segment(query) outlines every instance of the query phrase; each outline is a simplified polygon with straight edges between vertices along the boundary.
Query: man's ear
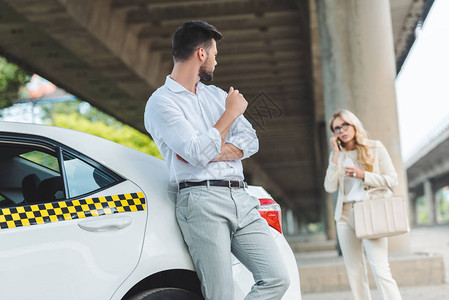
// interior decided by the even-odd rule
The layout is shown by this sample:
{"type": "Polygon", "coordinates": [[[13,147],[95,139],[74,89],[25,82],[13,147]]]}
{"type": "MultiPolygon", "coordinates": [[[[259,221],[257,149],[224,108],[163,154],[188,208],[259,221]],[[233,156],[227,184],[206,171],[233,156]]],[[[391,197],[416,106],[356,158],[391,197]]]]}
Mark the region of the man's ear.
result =
{"type": "Polygon", "coordinates": [[[207,58],[207,54],[205,49],[201,47],[197,50],[197,55],[198,59],[202,62],[206,61],[207,58]]]}

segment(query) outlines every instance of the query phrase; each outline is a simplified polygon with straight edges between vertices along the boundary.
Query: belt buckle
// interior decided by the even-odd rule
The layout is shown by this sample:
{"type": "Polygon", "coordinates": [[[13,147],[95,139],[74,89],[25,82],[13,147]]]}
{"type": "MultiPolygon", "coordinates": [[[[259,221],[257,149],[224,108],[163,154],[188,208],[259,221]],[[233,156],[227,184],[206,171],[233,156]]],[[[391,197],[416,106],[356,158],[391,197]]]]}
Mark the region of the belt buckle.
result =
{"type": "Polygon", "coordinates": [[[238,183],[239,184],[235,187],[232,186],[232,180],[228,180],[228,187],[231,188],[246,188],[245,183],[244,181],[237,181],[238,183]]]}

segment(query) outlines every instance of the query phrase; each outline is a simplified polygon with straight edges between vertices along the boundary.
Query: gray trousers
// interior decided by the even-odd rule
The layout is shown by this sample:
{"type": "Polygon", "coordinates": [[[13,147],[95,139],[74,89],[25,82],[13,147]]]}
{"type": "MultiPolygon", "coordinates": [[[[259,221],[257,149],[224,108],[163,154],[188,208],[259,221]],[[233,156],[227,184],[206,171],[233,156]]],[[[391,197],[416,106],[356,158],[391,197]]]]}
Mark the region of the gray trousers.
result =
{"type": "Polygon", "coordinates": [[[185,188],[178,193],[176,208],[176,216],[185,241],[188,246],[198,275],[202,285],[202,293],[206,300],[234,300],[234,295],[231,258],[231,252],[252,272],[255,282],[245,300],[272,300],[281,299],[289,285],[289,277],[284,261],[276,244],[269,230],[268,224],[260,215],[257,209],[259,204],[257,199],[248,194],[245,189],[237,188],[199,186],[195,187],[185,188]]]}

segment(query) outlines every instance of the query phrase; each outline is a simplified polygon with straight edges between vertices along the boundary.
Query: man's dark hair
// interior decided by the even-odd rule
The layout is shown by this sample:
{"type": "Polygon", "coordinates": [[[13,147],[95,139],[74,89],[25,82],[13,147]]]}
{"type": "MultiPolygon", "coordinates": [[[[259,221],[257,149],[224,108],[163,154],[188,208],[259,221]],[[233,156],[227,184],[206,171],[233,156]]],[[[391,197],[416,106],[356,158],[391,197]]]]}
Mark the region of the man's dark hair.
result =
{"type": "Polygon", "coordinates": [[[189,21],[180,26],[174,34],[172,40],[172,53],[174,60],[179,62],[188,60],[195,51],[201,47],[207,50],[209,50],[212,45],[212,39],[218,41],[222,38],[222,34],[213,26],[204,21],[196,20],[189,21]]]}

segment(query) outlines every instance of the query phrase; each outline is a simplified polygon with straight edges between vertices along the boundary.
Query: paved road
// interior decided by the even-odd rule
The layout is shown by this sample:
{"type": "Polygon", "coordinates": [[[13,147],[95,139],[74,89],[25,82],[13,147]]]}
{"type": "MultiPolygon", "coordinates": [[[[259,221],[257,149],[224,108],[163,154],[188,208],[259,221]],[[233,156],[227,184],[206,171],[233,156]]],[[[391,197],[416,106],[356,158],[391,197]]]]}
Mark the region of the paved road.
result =
{"type": "MultiPolygon", "coordinates": [[[[443,225],[433,226],[413,228],[410,234],[411,253],[435,253],[444,255],[445,265],[445,284],[433,286],[399,287],[404,300],[449,300],[449,224],[443,225]]],[[[302,300],[353,300],[352,293],[349,291],[345,292],[320,293],[306,294],[302,294],[302,300]]],[[[381,298],[378,292],[375,289],[371,291],[372,300],[380,300],[381,298]]]]}
{"type": "MultiPolygon", "coordinates": [[[[400,287],[401,295],[402,293],[403,300],[449,300],[449,283],[444,285],[433,286],[413,287],[400,287]]],[[[331,293],[327,293],[307,294],[302,295],[302,300],[352,300],[354,299],[351,292],[335,292],[331,293]]],[[[371,290],[372,300],[382,300],[377,290],[371,290]]]]}

